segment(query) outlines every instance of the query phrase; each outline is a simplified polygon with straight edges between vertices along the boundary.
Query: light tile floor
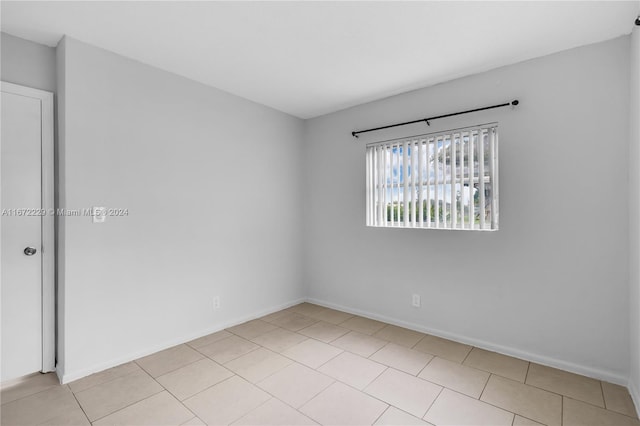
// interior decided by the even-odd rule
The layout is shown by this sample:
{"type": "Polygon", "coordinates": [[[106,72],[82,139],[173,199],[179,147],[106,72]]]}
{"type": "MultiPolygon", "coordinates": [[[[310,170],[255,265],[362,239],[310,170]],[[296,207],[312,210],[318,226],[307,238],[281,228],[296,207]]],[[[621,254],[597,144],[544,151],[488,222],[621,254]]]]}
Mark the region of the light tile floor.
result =
{"type": "Polygon", "coordinates": [[[34,376],[1,392],[1,424],[9,426],[28,425],[276,425],[426,425],[631,425],[640,426],[631,398],[625,388],[451,341],[307,303],[302,304],[195,340],[61,386],[52,374],[34,376]]]}

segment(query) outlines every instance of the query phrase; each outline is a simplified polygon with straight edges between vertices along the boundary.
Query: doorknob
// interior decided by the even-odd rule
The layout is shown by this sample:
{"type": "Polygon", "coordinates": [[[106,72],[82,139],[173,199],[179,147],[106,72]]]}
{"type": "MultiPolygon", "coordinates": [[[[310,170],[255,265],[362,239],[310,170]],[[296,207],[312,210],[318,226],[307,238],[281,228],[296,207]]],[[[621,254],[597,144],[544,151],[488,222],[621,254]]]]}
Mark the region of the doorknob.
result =
{"type": "Polygon", "coordinates": [[[32,247],[26,247],[24,250],[24,254],[28,256],[32,256],[33,255],[37,252],[36,248],[32,247]]]}

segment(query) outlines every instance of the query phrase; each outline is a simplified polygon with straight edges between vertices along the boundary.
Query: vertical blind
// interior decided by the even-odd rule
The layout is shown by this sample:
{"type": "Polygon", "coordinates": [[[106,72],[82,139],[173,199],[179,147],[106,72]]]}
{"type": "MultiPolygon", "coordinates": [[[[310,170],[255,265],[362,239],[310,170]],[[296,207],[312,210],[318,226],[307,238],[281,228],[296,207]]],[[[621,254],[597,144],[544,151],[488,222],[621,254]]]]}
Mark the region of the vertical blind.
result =
{"type": "Polygon", "coordinates": [[[497,122],[460,129],[370,144],[366,147],[366,220],[368,226],[381,227],[397,227],[431,229],[486,230],[498,230],[498,130],[497,122]]]}

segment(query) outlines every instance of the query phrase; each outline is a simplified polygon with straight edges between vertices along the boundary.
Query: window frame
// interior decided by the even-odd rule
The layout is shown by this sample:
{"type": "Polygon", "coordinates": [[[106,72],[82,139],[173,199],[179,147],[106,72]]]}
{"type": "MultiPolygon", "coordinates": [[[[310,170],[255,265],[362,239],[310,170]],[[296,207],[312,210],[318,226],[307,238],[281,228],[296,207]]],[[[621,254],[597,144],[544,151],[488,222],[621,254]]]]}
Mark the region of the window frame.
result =
{"type": "Polygon", "coordinates": [[[494,231],[499,229],[499,151],[498,122],[482,124],[371,143],[366,145],[365,177],[366,181],[366,223],[367,227],[455,230],[494,231]],[[472,186],[474,191],[464,191],[472,186]],[[481,205],[485,214],[480,213],[481,205]]]}

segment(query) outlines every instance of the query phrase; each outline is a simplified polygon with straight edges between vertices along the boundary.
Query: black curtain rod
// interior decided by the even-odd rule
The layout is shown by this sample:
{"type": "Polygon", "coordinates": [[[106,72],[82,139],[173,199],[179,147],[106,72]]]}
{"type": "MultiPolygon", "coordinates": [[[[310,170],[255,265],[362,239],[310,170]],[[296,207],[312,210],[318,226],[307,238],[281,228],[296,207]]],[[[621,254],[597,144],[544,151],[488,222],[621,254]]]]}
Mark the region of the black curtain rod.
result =
{"type": "Polygon", "coordinates": [[[513,101],[501,104],[479,108],[458,112],[452,113],[431,117],[405,122],[394,124],[352,132],[352,137],[358,138],[359,134],[390,128],[412,124],[422,122],[426,122],[427,125],[430,126],[430,121],[433,120],[475,112],[508,106],[515,106],[519,104],[519,100],[513,100],[513,101]]]}

